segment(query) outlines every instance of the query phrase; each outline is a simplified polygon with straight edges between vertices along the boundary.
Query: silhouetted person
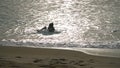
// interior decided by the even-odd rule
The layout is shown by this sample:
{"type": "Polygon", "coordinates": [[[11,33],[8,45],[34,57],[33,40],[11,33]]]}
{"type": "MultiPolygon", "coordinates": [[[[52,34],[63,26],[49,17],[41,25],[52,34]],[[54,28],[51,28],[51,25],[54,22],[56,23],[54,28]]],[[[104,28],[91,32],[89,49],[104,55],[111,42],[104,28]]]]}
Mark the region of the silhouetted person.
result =
{"type": "Polygon", "coordinates": [[[50,23],[48,27],[48,31],[50,32],[54,32],[55,31],[54,24],[52,23],[50,23]]]}
{"type": "Polygon", "coordinates": [[[48,28],[46,26],[41,29],[42,30],[46,30],[48,28]]]}
{"type": "Polygon", "coordinates": [[[36,31],[39,33],[48,31],[49,32],[54,32],[55,31],[54,24],[52,23],[50,23],[48,27],[48,29],[46,26],[39,30],[36,31]]]}

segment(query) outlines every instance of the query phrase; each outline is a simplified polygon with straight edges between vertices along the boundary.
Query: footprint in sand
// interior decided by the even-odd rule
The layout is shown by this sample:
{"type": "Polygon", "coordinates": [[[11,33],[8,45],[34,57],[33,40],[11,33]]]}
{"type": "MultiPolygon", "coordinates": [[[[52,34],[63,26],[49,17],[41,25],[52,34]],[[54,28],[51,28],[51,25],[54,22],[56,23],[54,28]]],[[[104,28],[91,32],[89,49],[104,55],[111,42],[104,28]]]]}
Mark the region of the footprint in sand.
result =
{"type": "Polygon", "coordinates": [[[44,60],[41,59],[36,59],[32,62],[37,63],[38,63],[44,60]]]}
{"type": "Polygon", "coordinates": [[[16,56],[15,58],[19,59],[23,57],[20,56],[16,56]]]}

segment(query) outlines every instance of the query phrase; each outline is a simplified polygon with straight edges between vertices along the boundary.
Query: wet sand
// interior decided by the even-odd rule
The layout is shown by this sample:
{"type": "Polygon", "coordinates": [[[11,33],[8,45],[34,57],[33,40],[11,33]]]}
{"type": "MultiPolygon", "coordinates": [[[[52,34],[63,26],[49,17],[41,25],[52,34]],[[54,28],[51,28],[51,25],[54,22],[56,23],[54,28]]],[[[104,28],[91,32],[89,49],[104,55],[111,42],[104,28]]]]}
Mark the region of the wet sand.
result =
{"type": "Polygon", "coordinates": [[[67,50],[54,49],[40,48],[35,48],[19,47],[8,47],[8,46],[6,47],[0,46],[0,68],[119,68],[120,66],[120,58],[110,57],[106,57],[90,55],[86,54],[82,52],[67,50]]]}

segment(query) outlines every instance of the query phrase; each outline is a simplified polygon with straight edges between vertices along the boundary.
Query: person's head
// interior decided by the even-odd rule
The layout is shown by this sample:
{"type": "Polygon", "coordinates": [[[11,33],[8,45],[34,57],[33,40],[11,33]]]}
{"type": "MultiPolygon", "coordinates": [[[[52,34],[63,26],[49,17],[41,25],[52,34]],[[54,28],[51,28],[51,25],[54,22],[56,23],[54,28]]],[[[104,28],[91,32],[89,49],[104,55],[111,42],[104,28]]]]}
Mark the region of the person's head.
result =
{"type": "Polygon", "coordinates": [[[53,25],[55,24],[51,23],[50,22],[49,27],[53,27],[53,25]]]}
{"type": "Polygon", "coordinates": [[[55,24],[51,23],[50,22],[48,29],[49,32],[54,32],[55,30],[54,26],[53,25],[55,24]]]}

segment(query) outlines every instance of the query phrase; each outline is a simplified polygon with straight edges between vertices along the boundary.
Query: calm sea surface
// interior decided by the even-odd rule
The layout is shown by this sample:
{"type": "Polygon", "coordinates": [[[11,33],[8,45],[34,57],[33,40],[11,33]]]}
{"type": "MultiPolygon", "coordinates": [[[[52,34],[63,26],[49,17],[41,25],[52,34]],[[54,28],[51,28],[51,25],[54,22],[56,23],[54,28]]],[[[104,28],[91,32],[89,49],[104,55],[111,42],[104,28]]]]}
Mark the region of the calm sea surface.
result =
{"type": "Polygon", "coordinates": [[[10,46],[8,45],[22,46],[49,47],[83,47],[102,48],[120,48],[120,0],[0,0],[0,45],[5,45],[10,46]],[[36,30],[40,29],[45,26],[48,26],[53,21],[55,29],[60,33],[52,33],[54,34],[46,33],[36,33],[38,32],[36,30]],[[46,44],[45,46],[41,44],[46,44]]]}

